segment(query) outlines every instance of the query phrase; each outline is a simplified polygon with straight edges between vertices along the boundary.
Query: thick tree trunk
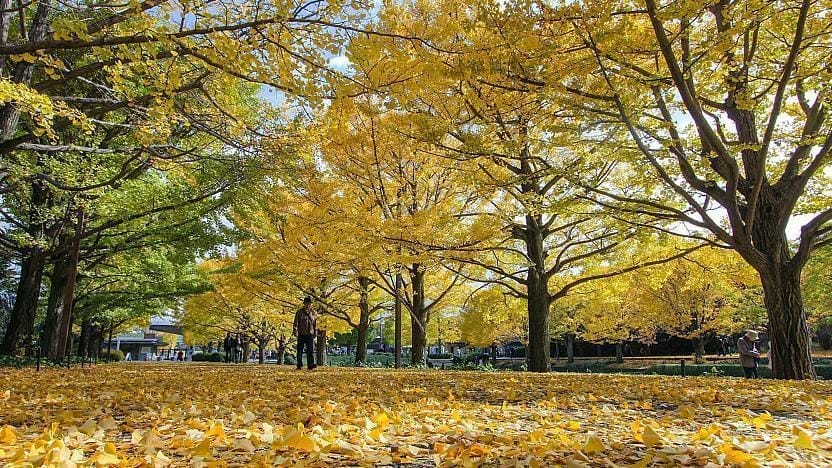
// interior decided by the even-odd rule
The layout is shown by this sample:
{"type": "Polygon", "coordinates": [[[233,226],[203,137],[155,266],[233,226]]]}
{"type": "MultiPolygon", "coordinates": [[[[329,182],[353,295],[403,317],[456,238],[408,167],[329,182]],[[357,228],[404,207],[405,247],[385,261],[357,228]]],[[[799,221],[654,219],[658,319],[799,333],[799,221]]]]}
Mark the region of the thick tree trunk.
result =
{"type": "Polygon", "coordinates": [[[258,342],[258,363],[260,364],[264,364],[265,362],[265,352],[268,341],[264,342],[262,340],[258,342]]]}
{"type": "Polygon", "coordinates": [[[366,356],[367,346],[369,331],[369,323],[366,324],[360,323],[357,329],[357,345],[355,355],[355,363],[366,363],[366,356]]]}
{"type": "Polygon", "coordinates": [[[64,299],[70,268],[70,263],[69,259],[60,259],[55,263],[51,277],[51,281],[47,306],[47,310],[43,333],[41,337],[41,346],[43,351],[48,358],[52,360],[58,359],[57,355],[58,341],[64,310],[64,299]]]}
{"type": "Polygon", "coordinates": [[[77,354],[82,360],[87,354],[90,337],[91,328],[89,319],[83,318],[81,326],[81,332],[78,343],[78,350],[77,354]]]}
{"type": "Polygon", "coordinates": [[[403,280],[401,272],[397,272],[395,279],[394,330],[394,364],[395,368],[401,368],[402,342],[402,298],[403,280]]]}
{"type": "MultiPolygon", "coordinates": [[[[12,14],[11,4],[12,4],[11,0],[0,0],[0,45],[6,45],[8,39],[8,35],[12,14]]],[[[0,53],[0,76],[5,76],[4,69],[6,62],[6,55],[0,53]]]]}
{"type": "Polygon", "coordinates": [[[490,357],[492,367],[497,365],[497,346],[493,343],[490,347],[490,357]]]}
{"type": "Polygon", "coordinates": [[[284,365],[285,363],[285,354],[287,347],[286,345],[279,345],[277,349],[277,360],[279,365],[284,365]]]}
{"type": "Polygon", "coordinates": [[[793,258],[785,232],[783,220],[788,214],[780,212],[782,204],[778,193],[764,182],[757,207],[758,215],[752,230],[752,242],[757,251],[739,251],[759,273],[764,293],[764,300],[768,321],[768,332],[771,348],[769,352],[773,377],[783,379],[815,379],[816,375],[811,354],[811,335],[803,304],[800,282],[801,271],[805,262],[805,258],[793,258]]]}
{"type": "Polygon", "coordinates": [[[618,363],[622,363],[624,362],[623,351],[623,343],[618,341],[615,345],[616,361],[618,363]]]}
{"type": "Polygon", "coordinates": [[[422,264],[414,264],[410,272],[413,290],[413,300],[411,318],[411,364],[416,365],[420,365],[425,364],[427,356],[426,354],[427,342],[427,325],[430,317],[425,302],[425,273],[422,264]]]}
{"type": "Polygon", "coordinates": [[[531,267],[528,274],[529,280],[528,299],[529,332],[528,355],[529,370],[535,372],[547,372],[549,368],[549,299],[548,286],[545,279],[537,272],[535,268],[531,267]]]}
{"type": "Polygon", "coordinates": [[[84,219],[83,211],[79,209],[77,213],[77,219],[75,229],[75,236],[72,244],[69,262],[69,269],[67,275],[66,283],[64,288],[63,311],[61,315],[61,321],[57,339],[57,348],[56,355],[57,359],[62,359],[64,354],[68,348],[67,343],[67,337],[71,332],[75,286],[77,277],[80,252],[80,239],[83,231],[84,219]]]}
{"type": "Polygon", "coordinates": [[[369,293],[369,286],[370,282],[369,278],[359,276],[358,281],[360,290],[359,309],[360,315],[357,330],[357,346],[355,356],[355,364],[366,363],[366,357],[367,341],[369,332],[370,322],[369,293]]]}
{"type": "Polygon", "coordinates": [[[574,346],[575,334],[570,333],[566,335],[566,343],[567,359],[567,363],[574,363],[574,346]]]}
{"type": "Polygon", "coordinates": [[[33,249],[23,258],[14,305],[11,311],[10,318],[3,341],[0,345],[0,354],[11,355],[17,354],[20,346],[31,343],[34,330],[34,325],[39,297],[45,260],[39,249],[33,249]]]}
{"type": "Polygon", "coordinates": [[[770,344],[769,358],[771,363],[773,377],[781,379],[815,379],[816,375],[812,360],[810,331],[802,300],[799,271],[791,271],[786,267],[782,267],[772,275],[761,275],[769,324],[768,333],[770,344]]]}
{"type": "Polygon", "coordinates": [[[243,344],[241,348],[241,363],[245,363],[249,362],[250,354],[250,341],[246,340],[243,344]]]}
{"type": "Polygon", "coordinates": [[[321,366],[326,366],[326,330],[317,330],[317,338],[315,347],[316,357],[316,365],[321,366]]]}
{"type": "Polygon", "coordinates": [[[705,337],[701,335],[696,337],[694,341],[694,345],[695,361],[697,363],[702,363],[706,360],[704,359],[705,353],[704,346],[705,348],[705,337]]]}
{"type": "Polygon", "coordinates": [[[102,333],[99,325],[92,325],[90,329],[90,337],[88,342],[87,353],[91,360],[97,359],[98,354],[101,344],[101,337],[102,333]]]}

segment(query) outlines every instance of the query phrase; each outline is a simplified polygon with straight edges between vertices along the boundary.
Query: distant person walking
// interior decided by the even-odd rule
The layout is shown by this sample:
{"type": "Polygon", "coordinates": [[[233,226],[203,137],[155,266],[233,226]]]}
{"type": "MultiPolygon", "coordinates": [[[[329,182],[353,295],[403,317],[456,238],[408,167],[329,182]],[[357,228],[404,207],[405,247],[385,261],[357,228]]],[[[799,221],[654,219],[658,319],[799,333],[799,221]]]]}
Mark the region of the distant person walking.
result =
{"type": "Polygon", "coordinates": [[[317,315],[312,306],[312,301],[311,297],[305,297],[303,303],[303,307],[295,313],[293,325],[293,335],[297,337],[297,352],[296,361],[298,370],[302,369],[302,356],[305,348],[307,360],[307,366],[310,371],[316,367],[314,360],[313,343],[316,332],[316,327],[317,315]]]}
{"type": "Polygon", "coordinates": [[[225,360],[224,358],[225,363],[229,363],[232,361],[231,350],[231,334],[229,331],[223,341],[223,347],[225,354],[225,360]]]}
{"type": "Polygon", "coordinates": [[[758,333],[753,330],[748,330],[738,341],[737,346],[739,354],[740,362],[745,374],[745,378],[758,378],[758,374],[757,370],[760,353],[757,343],[758,333]]]}

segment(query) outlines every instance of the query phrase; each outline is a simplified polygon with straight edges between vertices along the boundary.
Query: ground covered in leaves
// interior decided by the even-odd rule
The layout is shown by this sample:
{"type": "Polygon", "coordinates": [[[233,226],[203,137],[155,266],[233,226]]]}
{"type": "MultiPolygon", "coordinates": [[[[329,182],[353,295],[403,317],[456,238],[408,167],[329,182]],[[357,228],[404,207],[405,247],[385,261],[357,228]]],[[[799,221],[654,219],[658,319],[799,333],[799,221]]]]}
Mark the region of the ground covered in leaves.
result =
{"type": "Polygon", "coordinates": [[[747,381],[739,379],[567,374],[540,375],[505,372],[398,371],[324,367],[311,372],[273,366],[134,363],[68,370],[0,369],[0,464],[7,466],[94,464],[132,466],[210,466],[260,464],[335,466],[410,464],[417,466],[491,465],[496,466],[603,465],[789,465],[823,466],[832,463],[832,382],[747,381]]]}

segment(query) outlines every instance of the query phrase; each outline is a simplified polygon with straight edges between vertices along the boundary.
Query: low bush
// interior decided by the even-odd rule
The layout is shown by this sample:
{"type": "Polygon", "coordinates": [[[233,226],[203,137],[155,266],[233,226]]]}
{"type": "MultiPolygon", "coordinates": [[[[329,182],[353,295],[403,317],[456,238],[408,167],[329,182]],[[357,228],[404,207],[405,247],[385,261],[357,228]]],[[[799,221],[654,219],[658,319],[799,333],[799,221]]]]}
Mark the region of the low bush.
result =
{"type": "Polygon", "coordinates": [[[452,359],[453,355],[450,353],[435,353],[433,354],[429,354],[428,357],[430,359],[452,359]]]}
{"type": "Polygon", "coordinates": [[[197,362],[223,362],[223,355],[217,352],[211,353],[196,353],[192,355],[192,361],[197,362]]]}
{"type": "Polygon", "coordinates": [[[110,350],[109,353],[105,350],[99,354],[99,360],[105,362],[119,362],[125,360],[125,354],[120,350],[110,350]]]}
{"type": "MultiPolygon", "coordinates": [[[[727,364],[701,365],[689,364],[685,366],[685,375],[690,376],[721,376],[744,377],[744,372],[742,368],[739,364],[727,364]]],[[[654,365],[647,369],[646,373],[652,373],[660,375],[681,375],[681,366],[678,364],[663,364],[661,365],[654,365]]],[[[825,380],[832,379],[832,365],[816,365],[815,367],[818,377],[825,380]]],[[[771,378],[771,370],[765,366],[760,366],[758,369],[758,375],[762,378],[771,378]]]]}
{"type": "Polygon", "coordinates": [[[464,355],[460,357],[454,357],[452,360],[452,364],[457,365],[461,365],[474,364],[472,365],[486,364],[490,361],[490,357],[489,353],[476,352],[464,355]]]}

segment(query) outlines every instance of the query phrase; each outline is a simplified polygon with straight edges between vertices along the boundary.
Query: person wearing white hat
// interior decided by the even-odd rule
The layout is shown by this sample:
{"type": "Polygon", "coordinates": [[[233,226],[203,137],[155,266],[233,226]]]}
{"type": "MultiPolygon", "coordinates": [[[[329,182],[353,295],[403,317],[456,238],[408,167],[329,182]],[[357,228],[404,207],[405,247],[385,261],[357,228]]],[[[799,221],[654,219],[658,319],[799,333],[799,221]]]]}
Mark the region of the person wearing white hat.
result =
{"type": "Polygon", "coordinates": [[[758,361],[760,354],[757,342],[758,336],[758,332],[754,330],[747,330],[745,334],[738,341],[738,347],[740,363],[744,370],[745,378],[757,378],[758,376],[757,371],[758,361]]]}

